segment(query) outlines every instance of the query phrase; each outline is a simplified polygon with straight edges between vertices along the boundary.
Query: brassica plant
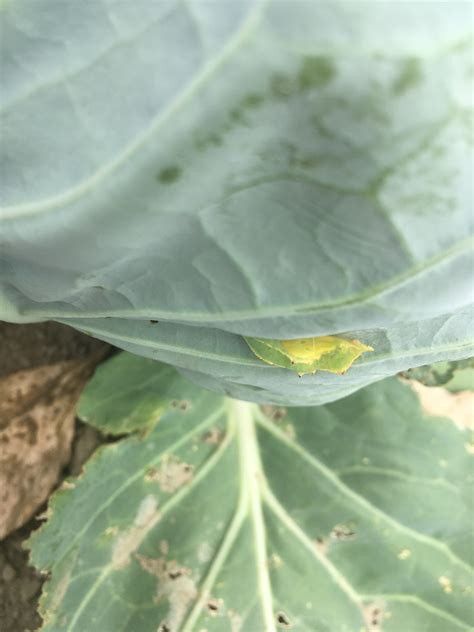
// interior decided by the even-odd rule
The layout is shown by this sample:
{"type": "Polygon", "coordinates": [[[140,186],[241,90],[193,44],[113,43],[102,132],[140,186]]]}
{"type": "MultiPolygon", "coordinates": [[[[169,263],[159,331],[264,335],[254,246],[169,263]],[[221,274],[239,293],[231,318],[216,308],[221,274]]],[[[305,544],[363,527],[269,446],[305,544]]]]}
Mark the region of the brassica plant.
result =
{"type": "Polygon", "coordinates": [[[393,375],[436,362],[462,361],[474,355],[472,336],[472,7],[466,2],[263,0],[5,0],[0,3],[2,45],[0,264],[0,318],[15,323],[58,320],[127,351],[102,366],[82,397],[78,415],[110,434],[133,434],[97,452],[82,477],[54,496],[47,525],[33,538],[33,563],[51,574],[43,595],[44,630],[59,632],[273,632],[281,627],[310,632],[455,632],[472,627],[472,515],[472,443],[448,421],[424,416],[414,393],[393,375]]]}

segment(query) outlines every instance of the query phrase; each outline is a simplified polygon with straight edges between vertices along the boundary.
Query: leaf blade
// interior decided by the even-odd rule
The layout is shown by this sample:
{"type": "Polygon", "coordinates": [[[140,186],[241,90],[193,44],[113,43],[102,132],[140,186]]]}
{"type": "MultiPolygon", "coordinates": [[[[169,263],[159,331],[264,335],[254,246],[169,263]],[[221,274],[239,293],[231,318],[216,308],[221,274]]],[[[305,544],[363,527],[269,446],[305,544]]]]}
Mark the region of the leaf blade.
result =
{"type": "Polygon", "coordinates": [[[92,460],[72,490],[55,495],[50,521],[33,539],[33,562],[53,574],[43,599],[43,612],[49,612],[44,632],[77,632],[92,625],[127,627],[147,632],[160,622],[176,632],[193,632],[204,627],[213,632],[225,626],[241,629],[281,629],[287,622],[303,632],[326,625],[332,630],[352,629],[356,620],[362,630],[375,615],[389,632],[405,628],[412,620],[439,629],[467,630],[472,623],[467,588],[473,576],[468,534],[473,511],[469,510],[471,457],[464,448],[464,434],[448,421],[423,416],[413,390],[392,378],[333,404],[317,408],[265,409],[202,391],[176,376],[176,387],[192,405],[184,412],[168,405],[158,425],[145,437],[135,436],[108,447],[92,460]],[[182,477],[173,492],[162,470],[184,463],[192,465],[192,478],[182,477]],[[103,607],[111,590],[118,599],[110,609],[103,607]],[[72,541],[70,527],[84,534],[72,541]],[[90,507],[78,516],[75,506],[90,507]],[[106,485],[113,482],[116,491],[111,495],[106,485]]]}

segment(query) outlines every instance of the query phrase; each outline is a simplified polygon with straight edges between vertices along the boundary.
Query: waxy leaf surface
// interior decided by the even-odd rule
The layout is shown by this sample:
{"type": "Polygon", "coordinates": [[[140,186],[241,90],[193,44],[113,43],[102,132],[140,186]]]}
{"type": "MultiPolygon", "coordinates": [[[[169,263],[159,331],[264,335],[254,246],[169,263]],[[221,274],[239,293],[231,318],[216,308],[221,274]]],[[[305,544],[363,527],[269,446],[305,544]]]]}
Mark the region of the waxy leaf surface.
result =
{"type": "Polygon", "coordinates": [[[17,322],[53,319],[72,324],[140,354],[151,353],[143,338],[157,340],[150,327],[169,326],[177,333],[166,354],[178,354],[183,339],[193,347],[205,347],[205,355],[176,365],[202,385],[252,400],[257,398],[294,404],[334,400],[381,377],[423,363],[461,359],[472,355],[472,293],[472,14],[469,2],[344,2],[247,0],[211,3],[192,0],[59,2],[52,0],[0,2],[2,41],[1,106],[0,319],[17,322]],[[367,341],[373,334],[389,338],[396,329],[395,348],[411,349],[403,367],[395,350],[378,373],[371,370],[376,358],[362,359],[350,380],[315,389],[309,377],[296,389],[290,372],[255,375],[253,368],[220,372],[228,360],[219,354],[233,335],[282,339],[335,335],[367,341]]]}

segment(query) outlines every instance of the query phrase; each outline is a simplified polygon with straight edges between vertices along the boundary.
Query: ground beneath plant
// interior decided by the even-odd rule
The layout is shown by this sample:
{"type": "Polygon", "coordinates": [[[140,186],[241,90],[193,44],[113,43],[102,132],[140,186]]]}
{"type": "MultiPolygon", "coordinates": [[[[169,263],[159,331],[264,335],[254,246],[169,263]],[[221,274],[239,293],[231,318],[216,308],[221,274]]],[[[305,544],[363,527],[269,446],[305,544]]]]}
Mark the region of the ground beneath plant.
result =
{"type": "MultiPolygon", "coordinates": [[[[0,429],[5,434],[14,423],[18,423],[19,415],[9,414],[13,407],[23,414],[25,409],[29,419],[35,416],[31,414],[33,405],[25,391],[15,387],[13,392],[9,385],[25,384],[25,379],[15,381],[12,377],[34,375],[53,367],[71,366],[91,363],[87,370],[91,372],[93,368],[110,350],[107,346],[67,327],[54,323],[44,323],[28,325],[17,325],[0,323],[0,386],[0,423],[0,429]]],[[[41,619],[37,611],[38,601],[45,578],[29,566],[28,552],[22,547],[31,533],[41,525],[40,517],[47,505],[47,500],[35,509],[35,515],[19,528],[0,541],[0,631],[5,632],[23,632],[37,630],[41,624],[41,619]]],[[[61,467],[52,491],[57,487],[66,476],[79,474],[83,463],[104,439],[94,429],[72,419],[71,433],[73,433],[72,446],[69,440],[61,467]]],[[[15,431],[13,435],[17,444],[32,452],[38,447],[28,444],[29,434],[15,431]]],[[[84,370],[69,374],[68,389],[80,388],[84,375],[84,370]]],[[[0,443],[0,460],[3,468],[9,459],[3,460],[7,449],[5,443],[0,443]]],[[[25,503],[26,499],[19,494],[18,503],[25,503]]],[[[31,507],[22,508],[29,514],[31,507]]],[[[50,477],[51,473],[46,467],[45,471],[50,477]]],[[[50,407],[53,412],[55,402],[50,407]]],[[[47,407],[43,412],[49,413],[47,407]]],[[[46,381],[46,389],[50,383],[46,381]]],[[[45,451],[45,461],[48,455],[45,451]]]]}

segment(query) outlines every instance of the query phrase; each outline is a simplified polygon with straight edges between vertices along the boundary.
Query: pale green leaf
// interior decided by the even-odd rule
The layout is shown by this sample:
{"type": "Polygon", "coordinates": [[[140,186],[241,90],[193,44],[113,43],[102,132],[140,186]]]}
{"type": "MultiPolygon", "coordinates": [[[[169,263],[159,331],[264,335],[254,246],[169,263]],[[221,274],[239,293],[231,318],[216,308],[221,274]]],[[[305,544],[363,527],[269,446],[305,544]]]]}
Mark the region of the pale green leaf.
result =
{"type": "Polygon", "coordinates": [[[469,2],[337,2],[306,0],[208,2],[172,0],[95,1],[11,0],[0,3],[2,34],[1,106],[0,319],[23,322],[54,318],[88,330],[90,322],[99,336],[134,352],[149,354],[142,337],[153,338],[151,319],[176,331],[164,354],[177,355],[183,339],[206,351],[176,364],[201,384],[248,399],[259,397],[295,404],[336,399],[365,384],[415,365],[464,358],[466,337],[472,342],[472,14],[469,2]],[[395,330],[394,352],[372,371],[376,359],[361,359],[346,380],[316,389],[310,379],[296,389],[289,372],[257,373],[242,364],[218,375],[228,359],[219,355],[232,335],[279,339],[348,334],[365,342],[370,336],[390,337],[395,330]],[[399,349],[411,357],[400,367],[399,349]]]}
{"type": "Polygon", "coordinates": [[[50,505],[48,522],[32,539],[32,560],[41,570],[51,573],[42,600],[45,632],[199,632],[274,632],[289,626],[297,632],[354,632],[362,630],[452,632],[471,631],[474,621],[472,606],[472,456],[465,447],[466,437],[450,420],[423,415],[413,391],[393,377],[324,407],[288,409],[256,406],[203,391],[176,376],[175,388],[189,404],[184,411],[167,403],[159,424],[145,437],[135,436],[104,448],[89,462],[81,479],[69,481],[67,490],[56,493],[50,505]]]}
{"type": "Polygon", "coordinates": [[[174,399],[173,388],[175,384],[175,372],[171,368],[148,359],[125,353],[120,353],[99,366],[94,375],[82,393],[78,405],[77,415],[84,421],[96,427],[106,434],[122,434],[138,429],[152,428],[156,424],[167,405],[172,402],[174,406],[186,406],[185,402],[180,402],[174,399]]]}

